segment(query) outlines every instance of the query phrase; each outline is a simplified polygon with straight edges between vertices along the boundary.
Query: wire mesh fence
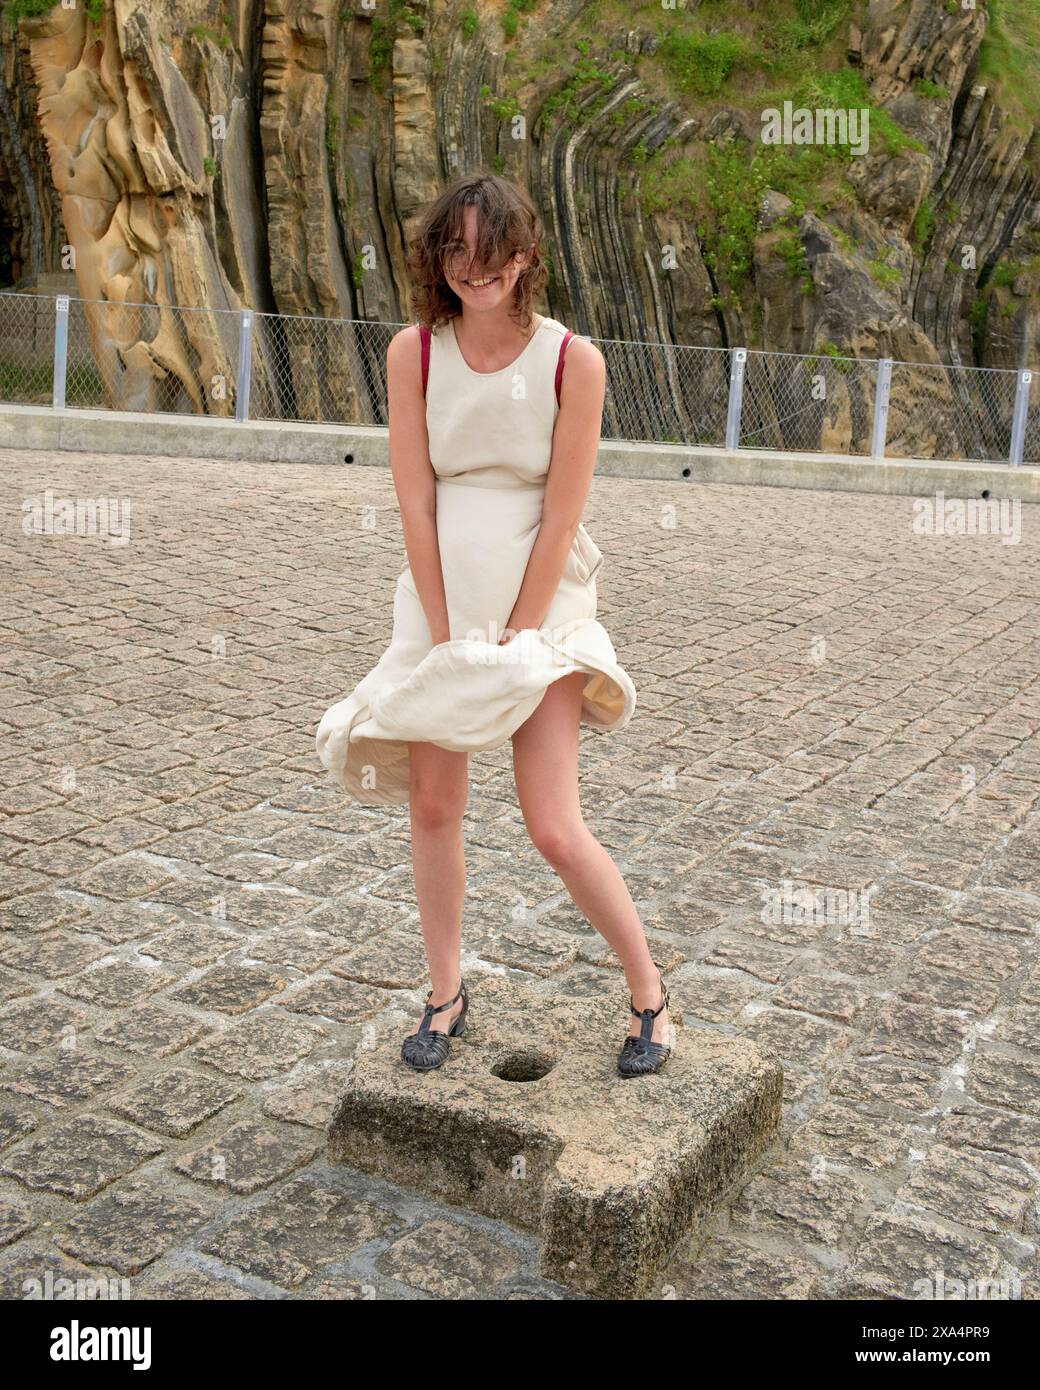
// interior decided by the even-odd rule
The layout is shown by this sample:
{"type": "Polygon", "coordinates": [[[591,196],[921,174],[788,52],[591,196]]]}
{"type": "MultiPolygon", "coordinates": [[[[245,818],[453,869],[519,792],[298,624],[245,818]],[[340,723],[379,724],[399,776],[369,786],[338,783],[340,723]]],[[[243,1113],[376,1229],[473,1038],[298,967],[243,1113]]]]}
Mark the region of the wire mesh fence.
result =
{"type": "Polygon", "coordinates": [[[730,350],[655,343],[592,339],[605,358],[607,383],[602,432],[604,437],[621,441],[674,443],[723,447],[729,394],[730,350]]]}
{"type": "Polygon", "coordinates": [[[52,298],[26,294],[10,293],[0,297],[0,401],[24,404],[48,404],[52,401],[55,333],[55,306],[52,298]]]}
{"type": "Polygon", "coordinates": [[[66,403],[69,407],[235,417],[240,321],[237,311],[69,299],[66,403]]]}
{"type": "MultiPolygon", "coordinates": [[[[1040,462],[1040,400],[1029,372],[842,357],[830,351],[800,354],[591,338],[606,361],[607,383],[601,435],[608,440],[840,455],[990,462],[1040,462]]],[[[150,304],[127,304],[5,291],[0,294],[0,402],[280,421],[386,426],[387,422],[386,354],[391,337],[405,324],[150,304]]]]}
{"type": "Polygon", "coordinates": [[[940,458],[987,462],[1007,461],[1010,453],[1012,429],[1019,374],[1015,371],[922,364],[894,363],[893,370],[886,457],[940,458]]]}
{"type": "Polygon", "coordinates": [[[404,324],[257,313],[254,317],[251,417],[258,419],[386,425],[386,353],[391,338],[404,324]]]}
{"type": "Polygon", "coordinates": [[[1023,457],[1025,461],[1040,461],[1040,392],[1034,380],[1031,395],[1031,402],[1027,418],[1024,437],[1023,457]]]}
{"type": "Polygon", "coordinates": [[[818,452],[847,455],[871,452],[877,361],[822,354],[803,356],[795,354],[748,351],[740,425],[739,443],[743,447],[783,451],[818,452]]]}

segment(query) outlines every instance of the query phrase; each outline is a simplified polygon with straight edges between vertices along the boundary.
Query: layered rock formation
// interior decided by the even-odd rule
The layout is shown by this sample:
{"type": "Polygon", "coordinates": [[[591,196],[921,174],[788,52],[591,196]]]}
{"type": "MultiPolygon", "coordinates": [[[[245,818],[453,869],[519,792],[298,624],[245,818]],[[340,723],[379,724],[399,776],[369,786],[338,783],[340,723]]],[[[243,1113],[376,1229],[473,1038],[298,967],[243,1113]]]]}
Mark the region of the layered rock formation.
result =
{"type": "MultiPolygon", "coordinates": [[[[380,374],[387,336],[316,320],[407,321],[404,250],[420,210],[448,176],[481,165],[528,185],[545,218],[552,269],[548,311],[592,337],[994,367],[1035,364],[1040,277],[1040,185],[1034,128],[1002,110],[977,73],[990,15],[983,0],[783,0],[811,23],[840,5],[842,58],[906,138],[896,146],[880,139],[845,171],[844,195],[816,203],[763,185],[739,283],[722,241],[730,231],[697,206],[707,150],[754,150],[761,129],[753,82],[675,85],[661,58],[661,8],[633,4],[621,29],[613,6],[555,0],[534,5],[414,0],[81,0],[71,9],[18,0],[22,18],[4,17],[0,90],[0,270],[12,289],[60,266],[71,246],[82,305],[73,305],[73,332],[88,337],[107,399],[124,407],[234,411],[238,341],[237,308],[257,309],[253,391],[260,413],[381,422],[380,374]],[[683,199],[646,198],[653,180],[667,190],[686,160],[694,171],[683,199]]],[[[725,388],[724,358],[696,359],[697,385],[673,362],[629,363],[634,411],[612,402],[617,433],[695,439],[710,435],[725,388]]],[[[959,404],[944,372],[896,385],[893,423],[918,453],[956,450],[959,404]]],[[[862,450],[869,435],[869,374],[844,369],[812,429],[816,445],[862,450]]],[[[674,19],[711,34],[769,23],[767,0],[678,0],[674,19]]],[[[761,438],[789,444],[773,378],[767,381],[761,438]]]]}

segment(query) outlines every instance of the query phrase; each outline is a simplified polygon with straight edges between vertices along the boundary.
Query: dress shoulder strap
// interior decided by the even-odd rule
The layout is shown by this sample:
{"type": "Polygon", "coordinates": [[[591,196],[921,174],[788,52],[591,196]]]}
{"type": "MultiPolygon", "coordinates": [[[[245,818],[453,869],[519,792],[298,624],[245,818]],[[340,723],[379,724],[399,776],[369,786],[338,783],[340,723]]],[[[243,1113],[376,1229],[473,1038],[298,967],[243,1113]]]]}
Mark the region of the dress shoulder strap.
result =
{"type": "Polygon", "coordinates": [[[574,335],[572,331],[568,330],[562,340],[559,351],[555,377],[555,391],[557,403],[560,403],[561,384],[562,380],[564,365],[564,355],[569,341],[574,335]]]}
{"type": "Polygon", "coordinates": [[[426,394],[429,371],[430,353],[430,329],[424,325],[419,325],[421,341],[422,371],[422,387],[424,399],[426,394]]]}

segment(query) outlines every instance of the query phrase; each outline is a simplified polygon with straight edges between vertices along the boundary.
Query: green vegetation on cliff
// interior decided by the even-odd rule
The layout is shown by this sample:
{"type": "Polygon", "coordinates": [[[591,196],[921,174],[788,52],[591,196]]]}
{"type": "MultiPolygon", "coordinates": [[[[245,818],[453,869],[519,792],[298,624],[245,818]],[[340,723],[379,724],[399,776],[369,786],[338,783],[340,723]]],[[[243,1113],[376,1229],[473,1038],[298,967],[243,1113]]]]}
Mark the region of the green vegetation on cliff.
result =
{"type": "Polygon", "coordinates": [[[4,15],[12,23],[16,23],[19,19],[29,17],[37,17],[45,14],[54,8],[58,0],[9,0],[4,7],[4,15]]]}
{"type": "Polygon", "coordinates": [[[979,54],[978,79],[987,85],[1002,108],[1007,111],[1020,129],[1032,129],[1040,120],[1040,0],[989,0],[989,23],[979,54]]]}
{"type": "MultiPolygon", "coordinates": [[[[822,215],[857,196],[845,175],[856,156],[852,144],[767,144],[748,135],[761,132],[766,110],[783,111],[785,101],[805,110],[868,111],[870,145],[891,156],[923,149],[872,96],[861,71],[849,65],[847,50],[848,21],[860,14],[864,0],[778,0],[750,7],[727,0],[705,0],[689,10],[663,10],[657,0],[623,4],[618,0],[594,0],[581,13],[574,43],[579,55],[567,80],[542,106],[541,119],[586,127],[614,98],[625,67],[634,68],[646,91],[611,109],[609,120],[620,129],[671,101],[699,121],[699,130],[681,146],[673,137],[656,146],[645,137],[626,146],[625,161],[640,169],[640,199],[644,214],[664,213],[694,223],[720,296],[737,300],[752,271],[763,197],[770,188],[791,201],[786,215],[774,214],[775,248],[801,289],[811,293],[812,283],[796,223],[810,209],[822,215]],[[623,29],[657,37],[656,46],[641,45],[640,52],[608,51],[606,37],[623,29]]],[[[559,41],[551,52],[506,65],[511,89],[551,77],[559,68],[559,41]]],[[[921,209],[912,232],[917,243],[924,246],[935,227],[931,205],[921,209]]],[[[926,82],[919,96],[938,99],[943,89],[926,82]]],[[[888,279],[889,266],[878,271],[888,279]]]]}
{"type": "Polygon", "coordinates": [[[369,48],[369,83],[375,90],[384,95],[384,80],[389,73],[399,22],[407,23],[416,33],[423,31],[425,20],[409,7],[408,0],[389,0],[386,15],[376,14],[371,18],[371,38],[369,48]]]}
{"type": "Polygon", "coordinates": [[[519,27],[521,16],[533,11],[540,0],[508,0],[508,4],[501,18],[503,31],[507,39],[514,39],[519,27]]]}
{"type": "Polygon", "coordinates": [[[210,41],[222,48],[227,49],[231,47],[234,41],[234,37],[232,28],[233,22],[230,14],[223,14],[223,29],[218,29],[206,24],[197,24],[189,27],[186,32],[200,43],[210,41]]]}
{"type": "Polygon", "coordinates": [[[677,28],[671,30],[662,41],[659,51],[678,87],[683,91],[698,96],[713,96],[719,93],[738,66],[747,62],[753,47],[742,34],[727,32],[707,32],[693,28],[677,28]]]}
{"type": "MultiPolygon", "coordinates": [[[[5,16],[13,25],[23,18],[39,17],[46,14],[55,8],[59,0],[8,0],[3,9],[5,16]]],[[[96,26],[101,22],[106,6],[106,0],[85,0],[84,6],[86,13],[96,26]]]]}
{"type": "MultiPolygon", "coordinates": [[[[862,73],[849,65],[845,45],[852,0],[776,0],[776,4],[748,14],[720,0],[707,0],[698,10],[671,18],[659,49],[658,79],[666,80],[662,96],[698,97],[708,112],[720,105],[745,114],[744,127],[760,131],[767,110],[782,111],[786,101],[795,109],[869,112],[870,143],[894,158],[905,151],[923,149],[872,96],[862,73]],[[729,33],[706,30],[716,17],[733,23],[729,33]]],[[[780,234],[775,246],[803,293],[814,289],[796,222],[809,209],[823,216],[839,204],[855,202],[855,194],[845,175],[855,155],[851,144],[766,144],[731,129],[707,144],[701,138],[681,154],[665,145],[655,151],[641,177],[641,201],[645,214],[667,211],[695,221],[705,260],[718,286],[739,304],[741,291],[751,275],[764,195],[771,189],[790,200],[790,209],[772,222],[780,234]]],[[[913,232],[922,245],[931,234],[935,220],[930,205],[921,211],[913,232]]],[[[876,267],[876,279],[890,284],[896,274],[886,265],[876,267]]],[[[654,80],[653,65],[644,61],[639,72],[649,84],[654,80]]]]}
{"type": "MultiPolygon", "coordinates": [[[[658,52],[678,88],[693,95],[712,96],[722,91],[732,78],[757,75],[756,87],[763,86],[763,78],[790,77],[806,72],[806,52],[830,46],[837,48],[832,42],[850,15],[852,0],[781,0],[761,13],[745,11],[728,0],[705,0],[699,10],[664,12],[664,31],[658,52]]],[[[652,7],[637,6],[641,12],[652,7]]]]}

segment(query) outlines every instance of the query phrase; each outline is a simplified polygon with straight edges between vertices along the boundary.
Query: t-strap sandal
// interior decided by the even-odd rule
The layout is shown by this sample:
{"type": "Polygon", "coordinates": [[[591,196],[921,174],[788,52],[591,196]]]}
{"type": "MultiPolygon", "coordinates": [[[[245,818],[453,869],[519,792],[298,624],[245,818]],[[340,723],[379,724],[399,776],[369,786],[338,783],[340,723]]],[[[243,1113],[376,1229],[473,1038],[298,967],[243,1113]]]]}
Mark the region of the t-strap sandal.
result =
{"type": "MultiPolygon", "coordinates": [[[[453,999],[439,1006],[426,1003],[422,1020],[416,1033],[405,1036],[401,1051],[401,1057],[415,1069],[427,1070],[440,1066],[449,1054],[449,1037],[463,1035],[468,1004],[468,996],[463,980],[460,979],[460,990],[453,999]],[[430,1023],[433,1015],[452,1007],[461,996],[464,1002],[462,1009],[447,1032],[430,1029],[430,1023]]],[[[427,1002],[432,994],[432,988],[426,995],[427,1002]]]]}
{"type": "Polygon", "coordinates": [[[672,1047],[652,1041],[654,1020],[668,1004],[668,992],[664,987],[662,974],[661,980],[663,999],[658,1009],[636,1010],[630,994],[630,1011],[642,1020],[639,1036],[627,1035],[618,1057],[618,1071],[620,1075],[628,1077],[656,1072],[664,1063],[671,1053],[672,1047]]]}

